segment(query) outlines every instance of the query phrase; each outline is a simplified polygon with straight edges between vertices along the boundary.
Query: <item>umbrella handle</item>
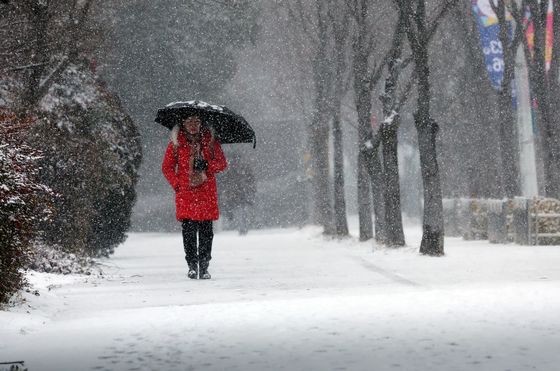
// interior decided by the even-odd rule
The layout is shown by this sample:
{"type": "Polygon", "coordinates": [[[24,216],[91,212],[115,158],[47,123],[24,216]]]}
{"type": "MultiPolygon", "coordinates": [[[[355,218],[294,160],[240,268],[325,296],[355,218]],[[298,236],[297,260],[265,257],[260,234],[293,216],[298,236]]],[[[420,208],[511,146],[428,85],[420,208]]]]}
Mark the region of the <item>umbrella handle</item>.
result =
{"type": "Polygon", "coordinates": [[[253,138],[253,149],[257,148],[256,147],[256,141],[257,143],[256,135],[254,135],[253,138]]]}

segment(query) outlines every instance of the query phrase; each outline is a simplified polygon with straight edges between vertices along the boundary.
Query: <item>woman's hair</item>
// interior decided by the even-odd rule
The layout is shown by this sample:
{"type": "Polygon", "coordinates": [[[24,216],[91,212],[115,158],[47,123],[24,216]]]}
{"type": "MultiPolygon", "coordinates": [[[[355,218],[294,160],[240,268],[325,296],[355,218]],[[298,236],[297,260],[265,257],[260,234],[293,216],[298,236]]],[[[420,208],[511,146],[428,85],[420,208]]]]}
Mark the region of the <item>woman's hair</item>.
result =
{"type": "Polygon", "coordinates": [[[176,124],[172,129],[170,133],[170,139],[174,146],[177,147],[178,145],[178,135],[182,127],[182,124],[176,124]]]}
{"type": "Polygon", "coordinates": [[[201,115],[197,114],[192,114],[192,115],[185,117],[182,118],[180,122],[181,124],[185,121],[192,118],[198,118],[201,123],[202,124],[204,120],[203,119],[201,115]]]}
{"type": "MultiPolygon", "coordinates": [[[[178,136],[180,131],[184,131],[182,132],[186,134],[186,133],[181,121],[181,123],[175,125],[172,129],[170,135],[170,139],[173,143],[176,148],[178,145],[178,136]]],[[[207,132],[210,135],[211,139],[212,143],[215,137],[213,128],[205,125],[201,125],[200,129],[200,133],[203,137],[207,132]]]]}

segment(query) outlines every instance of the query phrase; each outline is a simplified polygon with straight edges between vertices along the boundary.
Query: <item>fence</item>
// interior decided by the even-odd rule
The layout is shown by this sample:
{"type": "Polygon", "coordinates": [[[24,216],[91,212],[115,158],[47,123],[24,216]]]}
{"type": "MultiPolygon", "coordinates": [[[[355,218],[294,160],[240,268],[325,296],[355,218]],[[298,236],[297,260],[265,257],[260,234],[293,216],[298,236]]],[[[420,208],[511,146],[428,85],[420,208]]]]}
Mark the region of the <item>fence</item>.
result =
{"type": "Polygon", "coordinates": [[[560,244],[560,201],[553,199],[535,199],[530,205],[528,209],[528,214],[530,218],[528,237],[530,244],[535,245],[539,245],[560,244]]]}
{"type": "Polygon", "coordinates": [[[444,199],[443,205],[446,236],[460,236],[468,240],[476,240],[487,239],[492,243],[505,243],[512,242],[524,245],[543,245],[560,244],[560,200],[545,198],[536,198],[532,199],[517,197],[513,199],[494,200],[490,199],[444,199]]]}

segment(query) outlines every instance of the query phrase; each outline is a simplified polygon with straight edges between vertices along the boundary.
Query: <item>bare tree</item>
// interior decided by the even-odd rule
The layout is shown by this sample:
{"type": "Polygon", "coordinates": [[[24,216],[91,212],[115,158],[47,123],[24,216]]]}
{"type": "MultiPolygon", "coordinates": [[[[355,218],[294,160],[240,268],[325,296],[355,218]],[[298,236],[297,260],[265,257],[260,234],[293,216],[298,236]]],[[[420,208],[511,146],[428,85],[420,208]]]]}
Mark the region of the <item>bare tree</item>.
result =
{"type": "MultiPolygon", "coordinates": [[[[472,12],[472,3],[459,2],[453,9],[449,30],[457,32],[456,38],[464,48],[464,60],[459,71],[463,74],[456,93],[461,99],[455,99],[460,106],[457,113],[461,124],[455,132],[460,136],[462,145],[459,149],[463,151],[458,160],[459,164],[466,167],[464,175],[456,181],[465,183],[465,189],[458,194],[462,196],[489,198],[502,198],[504,194],[501,166],[501,155],[497,144],[500,139],[499,126],[492,123],[499,122],[499,106],[497,102],[497,95],[488,76],[480,41],[477,21],[472,12]]],[[[457,143],[453,143],[452,153],[457,153],[457,143]]],[[[457,178],[457,174],[453,172],[451,177],[457,178]]]]}
{"type": "Polygon", "coordinates": [[[399,101],[397,95],[397,86],[401,71],[405,64],[402,58],[403,45],[405,37],[405,21],[403,12],[399,10],[399,15],[393,38],[393,43],[389,54],[387,66],[388,72],[386,79],[383,93],[380,97],[383,108],[384,119],[379,129],[381,138],[383,161],[384,187],[384,213],[386,230],[384,234],[386,244],[390,246],[403,246],[405,242],[400,203],[400,189],[398,159],[398,129],[400,121],[399,110],[399,101]]]}
{"type": "MultiPolygon", "coordinates": [[[[407,13],[399,9],[399,15],[395,29],[391,48],[386,56],[387,66],[387,72],[384,89],[380,97],[383,108],[384,119],[377,134],[380,138],[379,142],[382,147],[384,186],[383,194],[384,200],[384,216],[385,238],[384,243],[390,246],[401,246],[405,245],[400,200],[400,188],[398,158],[398,130],[400,123],[400,112],[402,107],[408,99],[416,81],[415,71],[402,86],[399,92],[399,83],[404,71],[413,60],[413,56],[403,57],[403,49],[406,36],[406,21],[407,13]]],[[[432,39],[440,22],[449,8],[444,6],[436,14],[427,33],[428,42],[432,39]]]]}
{"type": "Polygon", "coordinates": [[[311,119],[308,129],[311,163],[313,206],[313,221],[323,226],[326,234],[343,236],[348,234],[346,215],[346,204],[344,196],[344,175],[341,118],[341,102],[347,90],[348,79],[347,70],[347,56],[349,27],[347,9],[341,0],[320,1],[316,0],[310,1],[295,0],[285,2],[292,22],[297,27],[301,42],[307,46],[307,60],[300,60],[302,64],[308,64],[312,82],[313,99],[311,119]],[[330,125],[332,121],[334,151],[334,195],[331,189],[331,178],[329,162],[330,125]]]}
{"type": "Polygon", "coordinates": [[[79,62],[85,52],[95,47],[101,35],[91,22],[91,16],[93,4],[92,0],[79,1],[75,0],[23,0],[10,4],[1,19],[3,23],[0,27],[1,38],[0,51],[2,49],[0,69],[5,74],[17,75],[17,79],[24,82],[18,98],[18,110],[20,114],[26,115],[37,108],[39,102],[70,64],[79,62]]]}
{"type": "Polygon", "coordinates": [[[334,181],[334,233],[338,236],[344,236],[348,235],[348,224],[346,216],[345,184],[344,179],[344,165],[343,134],[341,122],[341,106],[343,97],[348,88],[347,83],[349,79],[346,73],[348,61],[349,21],[349,15],[348,8],[339,0],[333,0],[329,2],[329,8],[328,12],[333,29],[334,39],[335,66],[334,83],[334,89],[332,97],[332,121],[333,143],[334,181]]]}
{"type": "Polygon", "coordinates": [[[316,10],[318,36],[317,53],[313,62],[313,79],[315,87],[315,101],[312,121],[310,129],[311,133],[310,139],[314,172],[314,181],[313,185],[315,201],[316,221],[323,225],[327,234],[332,234],[332,207],[329,195],[329,189],[330,173],[328,152],[330,108],[330,94],[328,81],[332,81],[333,76],[332,63],[332,56],[329,44],[332,40],[329,34],[330,29],[328,21],[326,4],[322,1],[316,1],[314,5],[316,10]]]}
{"type": "MultiPolygon", "coordinates": [[[[399,8],[404,14],[405,28],[411,49],[414,62],[418,93],[417,110],[415,114],[415,124],[418,134],[418,140],[423,187],[424,200],[423,235],[420,250],[422,254],[437,256],[444,254],[444,238],[442,194],[436,146],[436,138],[439,127],[430,114],[430,100],[431,96],[429,75],[430,71],[428,55],[428,46],[432,30],[436,28],[429,25],[429,21],[427,16],[425,0],[395,0],[399,8]]],[[[456,3],[456,0],[443,0],[442,9],[446,10],[456,3]]],[[[441,11],[433,22],[439,22],[445,12],[441,11]]]]}
{"type": "Polygon", "coordinates": [[[513,37],[510,37],[510,22],[508,19],[508,13],[505,0],[498,0],[489,2],[498,19],[499,27],[499,38],[503,54],[503,75],[499,92],[498,90],[499,118],[499,122],[501,165],[503,173],[503,189],[506,197],[512,197],[520,195],[519,160],[519,150],[518,146],[515,111],[512,104],[513,97],[512,84],[514,76],[516,54],[524,34],[522,27],[516,27],[513,31],[513,37]]]}
{"type": "Polygon", "coordinates": [[[521,34],[525,34],[527,25],[524,21],[526,8],[530,10],[531,18],[534,28],[534,43],[533,50],[529,50],[528,39],[523,36],[524,49],[528,67],[531,86],[538,103],[537,116],[544,166],[544,186],[545,194],[550,197],[560,197],[560,131],[558,117],[556,113],[560,107],[558,96],[560,89],[559,75],[560,43],[560,28],[558,20],[560,16],[560,0],[553,0],[554,34],[554,41],[551,67],[549,72],[545,64],[547,14],[549,5],[549,1],[523,0],[519,6],[515,1],[511,3],[511,9],[521,34]]]}
{"type": "Polygon", "coordinates": [[[358,204],[360,240],[364,241],[373,238],[370,195],[370,184],[375,214],[375,237],[378,242],[384,242],[385,223],[383,204],[383,169],[379,154],[379,143],[374,136],[371,124],[372,100],[372,92],[382,76],[383,69],[387,61],[387,52],[383,50],[382,28],[392,18],[385,3],[376,1],[360,0],[347,2],[354,20],[354,31],[352,45],[352,65],[354,97],[358,118],[358,204]]]}
{"type": "Polygon", "coordinates": [[[331,47],[332,37],[330,30],[326,3],[319,1],[304,2],[300,0],[285,1],[283,5],[288,9],[290,19],[293,25],[299,29],[297,33],[299,37],[295,42],[304,43],[307,47],[306,61],[300,61],[304,64],[308,63],[311,79],[313,93],[311,119],[307,129],[310,158],[311,190],[313,199],[312,206],[312,222],[322,225],[326,234],[331,234],[333,230],[332,219],[333,214],[329,188],[330,177],[328,145],[330,129],[329,124],[330,94],[328,81],[331,81],[333,76],[331,47]]]}

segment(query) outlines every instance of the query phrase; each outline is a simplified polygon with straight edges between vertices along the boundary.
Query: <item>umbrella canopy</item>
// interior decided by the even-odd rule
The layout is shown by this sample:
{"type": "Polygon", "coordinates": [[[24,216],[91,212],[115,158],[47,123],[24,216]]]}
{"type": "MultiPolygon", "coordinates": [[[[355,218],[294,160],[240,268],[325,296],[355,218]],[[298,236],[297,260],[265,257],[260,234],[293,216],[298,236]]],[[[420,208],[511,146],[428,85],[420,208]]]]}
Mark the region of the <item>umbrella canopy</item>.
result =
{"type": "Polygon", "coordinates": [[[175,125],[180,124],[182,120],[191,116],[196,115],[200,117],[204,125],[211,126],[214,130],[214,132],[219,141],[224,144],[231,143],[253,143],[254,147],[256,144],[255,132],[244,118],[225,107],[226,106],[214,105],[201,101],[196,101],[176,102],[170,103],[163,108],[158,110],[155,121],[168,128],[172,129],[175,125]]]}

